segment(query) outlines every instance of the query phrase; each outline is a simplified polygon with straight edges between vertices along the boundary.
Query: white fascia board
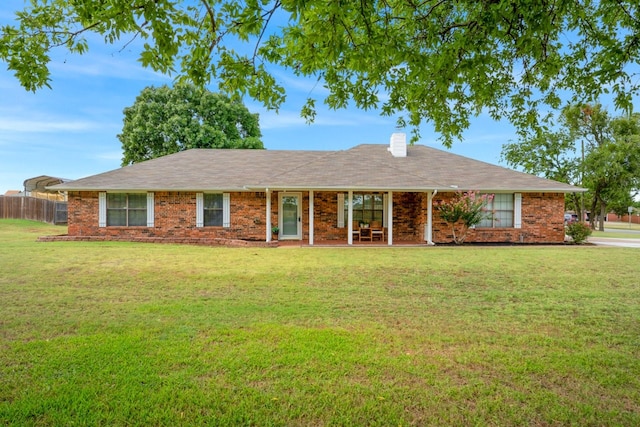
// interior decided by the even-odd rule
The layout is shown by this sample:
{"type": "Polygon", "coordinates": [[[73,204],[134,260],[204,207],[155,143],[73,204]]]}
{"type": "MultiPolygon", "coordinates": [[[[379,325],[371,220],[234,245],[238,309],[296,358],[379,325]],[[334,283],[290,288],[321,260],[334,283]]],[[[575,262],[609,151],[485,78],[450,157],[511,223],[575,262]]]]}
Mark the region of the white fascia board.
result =
{"type": "Polygon", "coordinates": [[[375,191],[386,192],[390,191],[399,192],[428,192],[436,190],[439,192],[474,191],[497,193],[509,193],[513,192],[532,193],[546,192],[559,193],[576,193],[589,191],[587,189],[578,187],[570,188],[556,188],[552,187],[546,188],[493,188],[487,189],[479,187],[468,188],[460,187],[456,188],[448,186],[420,187],[385,187],[363,186],[280,186],[249,185],[241,187],[202,187],[180,188],[132,187],[123,187],[119,188],[113,187],[83,187],[51,188],[60,191],[94,191],[139,193],[146,192],[263,192],[268,190],[273,191],[350,191],[375,191]]]}
{"type": "MultiPolygon", "coordinates": [[[[305,186],[273,186],[271,185],[267,187],[273,191],[354,191],[373,191],[386,192],[390,191],[399,192],[430,192],[436,190],[439,192],[474,191],[497,193],[507,193],[520,192],[527,193],[542,192],[563,193],[582,192],[588,190],[579,188],[574,189],[560,188],[554,188],[552,187],[544,189],[536,188],[503,188],[499,189],[467,188],[461,187],[455,188],[447,186],[421,187],[383,187],[361,186],[319,186],[315,187],[305,186]]],[[[247,191],[265,191],[265,186],[246,186],[247,191]]]]}
{"type": "Polygon", "coordinates": [[[559,188],[554,188],[552,187],[543,189],[539,188],[509,188],[491,189],[487,189],[480,187],[467,188],[463,187],[438,187],[434,189],[442,193],[448,192],[465,191],[476,191],[484,193],[512,193],[516,192],[527,193],[564,193],[585,192],[589,190],[583,188],[575,187],[575,189],[559,188]]]}
{"type": "Polygon", "coordinates": [[[210,187],[188,188],[157,188],[153,187],[151,188],[143,187],[145,188],[125,187],[120,188],[112,187],[105,188],[103,187],[97,188],[93,187],[89,188],[85,187],[78,187],[76,188],[72,188],[64,189],[64,191],[90,191],[117,192],[121,193],[125,192],[130,193],[157,192],[237,192],[260,191],[264,191],[264,187],[260,190],[250,190],[244,187],[210,187]]]}
{"type": "MultiPolygon", "coordinates": [[[[375,191],[386,192],[390,191],[407,192],[426,192],[433,191],[433,188],[415,187],[407,188],[409,187],[384,187],[362,186],[285,186],[275,186],[269,185],[268,188],[273,191],[351,191],[375,191]]],[[[264,191],[265,186],[246,186],[247,191],[264,191]]]]}

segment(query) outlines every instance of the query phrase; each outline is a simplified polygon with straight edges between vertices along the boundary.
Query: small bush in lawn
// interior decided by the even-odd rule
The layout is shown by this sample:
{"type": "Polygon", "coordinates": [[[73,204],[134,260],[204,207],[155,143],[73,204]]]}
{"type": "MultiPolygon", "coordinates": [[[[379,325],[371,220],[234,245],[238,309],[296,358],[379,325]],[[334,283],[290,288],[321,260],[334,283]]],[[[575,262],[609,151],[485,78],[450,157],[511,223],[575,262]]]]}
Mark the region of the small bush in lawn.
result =
{"type": "Polygon", "coordinates": [[[582,222],[577,221],[569,224],[566,228],[566,234],[571,237],[574,243],[579,244],[583,243],[592,233],[591,228],[586,224],[582,222]]]}

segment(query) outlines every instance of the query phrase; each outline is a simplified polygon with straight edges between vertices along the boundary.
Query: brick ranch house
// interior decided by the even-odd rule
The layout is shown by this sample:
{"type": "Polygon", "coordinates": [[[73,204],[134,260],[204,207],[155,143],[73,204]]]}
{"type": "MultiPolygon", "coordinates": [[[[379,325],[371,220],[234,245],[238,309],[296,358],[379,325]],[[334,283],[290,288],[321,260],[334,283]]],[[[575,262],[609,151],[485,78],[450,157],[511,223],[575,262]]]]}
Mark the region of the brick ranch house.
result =
{"type": "Polygon", "coordinates": [[[359,244],[364,240],[377,240],[386,245],[407,243],[424,244],[448,243],[452,241],[450,226],[440,218],[434,205],[451,197],[456,191],[474,190],[495,195],[490,208],[494,215],[469,232],[468,242],[560,243],[564,241],[564,194],[582,189],[478,161],[421,145],[407,146],[405,134],[396,133],[391,136],[390,145],[368,144],[341,151],[308,151],[192,149],[51,187],[68,193],[68,235],[59,237],[69,240],[114,240],[214,244],[253,244],[272,245],[287,240],[316,244],[359,244]],[[383,231],[372,236],[362,224],[376,221],[383,231]],[[272,236],[272,226],[279,226],[278,236],[272,236]]]}

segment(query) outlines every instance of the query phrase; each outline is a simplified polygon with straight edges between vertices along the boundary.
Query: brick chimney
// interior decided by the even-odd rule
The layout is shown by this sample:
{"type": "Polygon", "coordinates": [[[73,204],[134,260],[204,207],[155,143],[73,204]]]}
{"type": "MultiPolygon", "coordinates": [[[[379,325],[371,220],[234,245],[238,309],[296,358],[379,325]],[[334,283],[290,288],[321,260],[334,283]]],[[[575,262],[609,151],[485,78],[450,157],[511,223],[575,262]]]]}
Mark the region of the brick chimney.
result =
{"type": "Polygon", "coordinates": [[[390,146],[388,149],[394,157],[406,157],[407,153],[406,134],[404,133],[392,133],[390,140],[390,146]]]}

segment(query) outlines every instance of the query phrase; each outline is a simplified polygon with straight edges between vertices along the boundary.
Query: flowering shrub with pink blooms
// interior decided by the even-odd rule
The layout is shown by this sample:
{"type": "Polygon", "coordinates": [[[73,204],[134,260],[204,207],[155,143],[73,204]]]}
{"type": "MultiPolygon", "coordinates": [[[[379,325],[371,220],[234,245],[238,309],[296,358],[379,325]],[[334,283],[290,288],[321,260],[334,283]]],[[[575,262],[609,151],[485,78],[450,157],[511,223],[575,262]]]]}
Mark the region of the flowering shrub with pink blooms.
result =
{"type": "Polygon", "coordinates": [[[494,195],[484,194],[480,195],[475,191],[457,191],[451,199],[447,201],[441,201],[435,204],[435,208],[439,212],[442,219],[451,225],[453,234],[453,241],[457,244],[462,244],[467,236],[469,228],[478,224],[483,220],[490,217],[491,213],[486,207],[493,199],[494,195]]]}

